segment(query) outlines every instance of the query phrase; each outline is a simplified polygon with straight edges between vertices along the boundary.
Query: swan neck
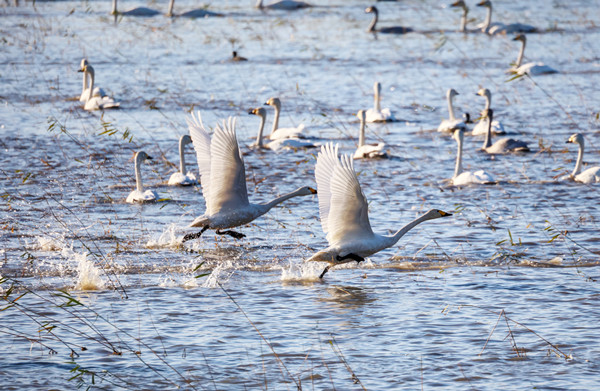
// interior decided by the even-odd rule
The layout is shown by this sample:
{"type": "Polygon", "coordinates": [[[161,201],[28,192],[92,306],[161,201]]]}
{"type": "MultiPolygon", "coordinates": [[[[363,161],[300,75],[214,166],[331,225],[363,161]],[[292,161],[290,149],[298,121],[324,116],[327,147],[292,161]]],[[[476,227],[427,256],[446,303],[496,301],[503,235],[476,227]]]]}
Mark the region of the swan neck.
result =
{"type": "Polygon", "coordinates": [[[468,11],[468,8],[465,7],[463,10],[463,13],[461,17],[460,24],[460,32],[466,32],[466,27],[468,11]]]}
{"type": "Polygon", "coordinates": [[[180,167],[180,172],[182,175],[186,175],[186,166],[184,150],[185,146],[184,140],[184,136],[180,138],[179,147],[180,167]]]}
{"type": "Polygon", "coordinates": [[[381,111],[381,105],[380,103],[381,101],[379,88],[376,86],[374,90],[374,109],[376,113],[382,112],[381,111]]]}
{"type": "Polygon", "coordinates": [[[417,225],[429,219],[426,215],[423,215],[405,225],[405,226],[398,231],[391,237],[392,241],[393,242],[389,245],[392,246],[396,243],[409,231],[417,225]]]}
{"type": "Polygon", "coordinates": [[[453,100],[452,96],[448,96],[448,107],[450,120],[454,121],[456,119],[455,117],[453,105],[453,100]]]}
{"type": "Polygon", "coordinates": [[[275,109],[273,125],[271,133],[272,136],[279,127],[280,108],[278,105],[275,105],[274,107],[275,109]]]}
{"type": "Polygon", "coordinates": [[[111,15],[117,15],[118,11],[117,13],[117,0],[112,0],[112,6],[111,15]]]}
{"type": "Polygon", "coordinates": [[[170,0],[169,3],[168,10],[166,16],[170,17],[174,15],[173,14],[174,0],[170,0]]]}
{"type": "MultiPolygon", "coordinates": [[[[87,89],[87,79],[88,77],[86,72],[85,71],[81,74],[83,74],[82,91],[82,95],[84,94],[87,89]]],[[[117,0],[113,0],[115,1],[117,0]]]]}
{"type": "Polygon", "coordinates": [[[488,117],[484,117],[486,118],[482,118],[482,121],[487,121],[487,130],[485,138],[482,149],[486,149],[489,148],[492,144],[492,133],[491,128],[492,128],[491,124],[492,122],[490,118],[488,117]]]}
{"type": "Polygon", "coordinates": [[[256,141],[256,145],[259,149],[260,148],[264,145],[262,144],[263,132],[266,119],[266,116],[261,116],[261,120],[260,122],[259,129],[256,141]]]}
{"type": "Polygon", "coordinates": [[[135,165],[136,189],[140,192],[144,192],[143,188],[141,172],[141,168],[142,160],[140,156],[136,154],[135,165]]]}
{"type": "Polygon", "coordinates": [[[365,143],[365,122],[363,118],[361,118],[360,123],[360,130],[359,135],[358,148],[362,147],[365,143]]]}
{"type": "Polygon", "coordinates": [[[263,0],[258,0],[255,6],[255,7],[259,9],[263,9],[263,0]]]}
{"type": "Polygon", "coordinates": [[[518,68],[522,63],[524,56],[525,47],[526,45],[526,41],[522,41],[522,44],[519,52],[518,57],[516,61],[515,68],[518,68]]]}
{"type": "Polygon", "coordinates": [[[368,28],[367,32],[375,32],[376,30],[376,24],[378,20],[378,13],[379,12],[375,11],[373,13],[373,18],[368,28]]]}
{"type": "Polygon", "coordinates": [[[259,205],[261,209],[261,215],[266,213],[271,209],[277,205],[291,198],[305,194],[303,192],[302,188],[301,188],[289,193],[288,193],[276,198],[273,200],[265,204],[259,204],[259,205]]]}
{"type": "Polygon", "coordinates": [[[90,69],[89,66],[86,69],[85,73],[84,71],[84,78],[86,74],[89,75],[90,81],[89,90],[89,94],[87,100],[88,101],[92,99],[93,92],[95,80],[95,74],[93,70],[94,69],[90,69]]]}
{"type": "Polygon", "coordinates": [[[459,136],[457,140],[457,154],[455,168],[453,178],[455,178],[463,172],[462,164],[463,142],[463,137],[459,136]]]}
{"type": "Polygon", "coordinates": [[[575,167],[572,173],[572,176],[575,177],[580,172],[583,160],[584,148],[584,143],[583,140],[580,144],[579,142],[579,148],[578,155],[575,167]]]}
{"type": "Polygon", "coordinates": [[[487,33],[488,30],[491,24],[492,12],[492,8],[491,3],[487,8],[487,10],[486,17],[484,22],[483,31],[487,33]]]}
{"type": "Polygon", "coordinates": [[[483,110],[488,110],[491,106],[491,96],[488,95],[490,94],[486,94],[485,96],[484,94],[485,102],[485,109],[483,110]]]}

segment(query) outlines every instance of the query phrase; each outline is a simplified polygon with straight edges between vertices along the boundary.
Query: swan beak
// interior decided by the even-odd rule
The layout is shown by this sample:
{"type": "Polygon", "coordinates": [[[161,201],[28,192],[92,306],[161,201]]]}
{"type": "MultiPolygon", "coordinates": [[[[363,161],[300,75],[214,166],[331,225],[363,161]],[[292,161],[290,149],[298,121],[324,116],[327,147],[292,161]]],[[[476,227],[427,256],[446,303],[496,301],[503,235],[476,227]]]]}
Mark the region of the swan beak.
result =
{"type": "Polygon", "coordinates": [[[256,109],[249,109],[248,112],[248,114],[255,114],[256,109]]]}
{"type": "Polygon", "coordinates": [[[308,188],[311,193],[313,194],[317,194],[317,190],[316,190],[313,188],[310,187],[308,188]]]}
{"type": "Polygon", "coordinates": [[[442,211],[440,210],[439,212],[442,217],[445,217],[452,216],[452,214],[447,212],[442,211]]]}
{"type": "Polygon", "coordinates": [[[150,160],[154,160],[153,159],[151,156],[147,156],[146,159],[150,160]]]}
{"type": "Polygon", "coordinates": [[[84,69],[80,69],[76,72],[84,72],[84,69]]]}
{"type": "Polygon", "coordinates": [[[477,4],[477,6],[487,6],[487,2],[484,0],[477,4]]]}

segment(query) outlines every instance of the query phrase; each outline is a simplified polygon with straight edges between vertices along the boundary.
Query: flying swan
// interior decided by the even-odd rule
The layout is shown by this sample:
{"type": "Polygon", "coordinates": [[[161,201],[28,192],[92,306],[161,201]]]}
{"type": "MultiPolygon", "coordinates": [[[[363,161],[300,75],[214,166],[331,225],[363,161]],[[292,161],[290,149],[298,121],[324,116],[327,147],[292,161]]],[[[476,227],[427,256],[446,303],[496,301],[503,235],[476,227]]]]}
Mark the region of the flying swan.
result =
{"type": "Polygon", "coordinates": [[[463,149],[464,131],[461,129],[456,129],[454,133],[453,137],[457,142],[458,148],[455,169],[452,181],[452,185],[457,186],[462,186],[472,184],[490,184],[495,182],[491,175],[483,170],[480,170],[473,172],[468,171],[464,173],[462,166],[462,157],[463,149]]]}
{"type": "Polygon", "coordinates": [[[373,122],[392,122],[396,120],[390,109],[388,108],[381,109],[381,96],[380,98],[381,90],[381,82],[375,82],[374,87],[374,108],[366,110],[366,122],[372,123],[373,122]]]}
{"type": "Polygon", "coordinates": [[[571,136],[565,143],[577,143],[579,146],[579,150],[575,168],[574,169],[570,176],[571,179],[580,182],[587,184],[600,183],[600,166],[591,167],[582,172],[580,172],[583,160],[584,148],[584,139],[582,135],[578,133],[571,136]]]}
{"type": "Polygon", "coordinates": [[[533,26],[519,23],[505,24],[497,22],[493,23],[491,22],[492,10],[492,3],[488,0],[484,0],[477,4],[477,6],[485,7],[487,8],[487,12],[485,20],[482,24],[478,25],[477,27],[481,28],[481,31],[487,34],[492,35],[504,34],[521,33],[528,33],[537,32],[537,28],[533,26]]]}
{"type": "Polygon", "coordinates": [[[492,128],[491,124],[493,121],[493,111],[491,108],[484,111],[484,116],[488,117],[488,130],[481,150],[489,154],[504,154],[514,152],[531,152],[526,142],[509,138],[503,138],[498,140],[492,144],[492,128]]]}
{"type": "Polygon", "coordinates": [[[338,156],[338,147],[330,143],[321,147],[315,168],[321,224],[329,245],[326,249],[318,252],[304,262],[316,261],[329,263],[318,278],[323,278],[326,272],[333,266],[354,261],[360,263],[367,257],[393,245],[411,229],[422,222],[452,215],[443,211],[433,209],[409,223],[393,235],[389,236],[376,234],[372,231],[369,221],[367,200],[362,191],[353,167],[353,161],[349,155],[338,156]]]}
{"type": "Polygon", "coordinates": [[[317,191],[310,187],[302,187],[292,192],[279,197],[265,204],[255,204],[249,203],[246,183],[245,169],[243,159],[239,149],[235,128],[235,120],[232,116],[221,124],[217,124],[211,140],[202,123],[199,111],[196,117],[192,114],[187,120],[190,133],[197,156],[202,190],[206,205],[206,210],[204,214],[198,217],[191,223],[189,227],[202,227],[201,232],[188,234],[183,237],[183,242],[200,237],[208,229],[214,229],[217,234],[231,236],[237,239],[244,238],[244,234],[226,229],[240,226],[248,223],[268,212],[271,208],[292,197],[316,194],[317,191]]]}
{"type": "Polygon", "coordinates": [[[266,144],[263,144],[263,132],[266,121],[266,111],[262,106],[254,109],[249,110],[247,114],[251,114],[261,117],[256,142],[249,146],[252,148],[269,149],[274,151],[287,150],[294,150],[302,148],[314,148],[316,145],[306,140],[293,137],[294,138],[282,138],[271,141],[266,144]]]}
{"type": "MultiPolygon", "coordinates": [[[[482,117],[472,130],[472,135],[486,135],[488,128],[488,117],[482,117]]],[[[491,92],[486,88],[482,88],[475,94],[485,98],[485,107],[483,112],[486,112],[491,106],[491,92]]],[[[495,120],[492,123],[492,133],[495,135],[502,135],[506,134],[504,127],[499,121],[495,120]]]]}
{"type": "Polygon", "coordinates": [[[540,62],[530,62],[522,65],[522,62],[524,57],[524,53],[526,45],[526,36],[523,34],[518,34],[512,41],[521,41],[522,43],[518,57],[514,66],[510,68],[508,72],[513,74],[522,75],[526,74],[530,75],[538,75],[558,73],[558,71],[540,62]]]}
{"type": "Polygon", "coordinates": [[[438,128],[438,132],[452,132],[456,129],[460,128],[466,131],[467,127],[464,121],[456,118],[455,115],[453,105],[453,97],[460,94],[453,89],[448,89],[446,94],[447,98],[448,108],[450,118],[442,120],[438,128]]]}
{"type": "Polygon", "coordinates": [[[144,7],[139,7],[131,9],[127,11],[121,12],[117,11],[117,0],[112,0],[112,6],[111,15],[116,15],[130,16],[139,17],[153,17],[161,13],[156,10],[144,7]]]}
{"type": "Polygon", "coordinates": [[[179,140],[179,148],[180,166],[179,170],[171,175],[168,182],[168,185],[175,186],[187,186],[194,185],[198,183],[196,177],[193,172],[186,172],[185,152],[185,146],[192,143],[192,138],[188,135],[182,135],[179,140]]]}
{"type": "Polygon", "coordinates": [[[152,190],[148,190],[144,191],[142,181],[141,170],[141,166],[144,161],[152,158],[143,151],[140,151],[135,154],[135,164],[136,190],[133,190],[128,196],[126,200],[127,203],[138,203],[153,202],[157,200],[158,196],[156,192],[152,190]]]}
{"type": "Polygon", "coordinates": [[[270,140],[276,140],[288,138],[305,138],[302,134],[304,128],[304,124],[300,124],[299,126],[292,128],[279,128],[279,121],[281,109],[281,103],[280,98],[274,97],[267,100],[265,103],[265,105],[273,106],[275,111],[273,124],[270,136],[269,137],[270,140]]]}
{"type": "Polygon", "coordinates": [[[354,159],[371,158],[382,158],[387,157],[385,150],[385,143],[371,144],[365,144],[365,128],[366,116],[364,110],[358,110],[357,116],[360,120],[360,129],[358,147],[356,151],[353,156],[354,159]]]}
{"type": "MultiPolygon", "coordinates": [[[[94,95],[93,93],[91,97],[89,93],[87,99],[85,102],[84,109],[90,111],[95,110],[99,110],[117,108],[120,106],[120,102],[116,102],[113,98],[107,96],[94,95]]],[[[92,66],[86,61],[85,62],[82,60],[83,67],[78,71],[84,73],[84,78],[89,77],[90,80],[89,91],[94,91],[95,72],[92,66]]]]}
{"type": "Polygon", "coordinates": [[[373,13],[374,16],[366,32],[378,33],[393,34],[402,34],[414,31],[412,28],[408,27],[397,26],[380,28],[375,28],[378,20],[378,10],[375,6],[371,6],[365,9],[365,13],[373,13]]]}

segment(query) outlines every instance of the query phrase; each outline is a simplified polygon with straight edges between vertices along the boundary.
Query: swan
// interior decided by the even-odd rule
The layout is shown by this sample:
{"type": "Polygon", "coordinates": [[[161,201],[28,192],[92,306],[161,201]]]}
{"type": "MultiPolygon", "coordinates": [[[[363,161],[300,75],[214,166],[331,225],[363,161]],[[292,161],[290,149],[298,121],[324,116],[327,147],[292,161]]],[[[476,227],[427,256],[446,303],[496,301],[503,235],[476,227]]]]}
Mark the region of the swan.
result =
{"type": "Polygon", "coordinates": [[[495,22],[497,23],[491,23],[492,7],[492,2],[488,0],[484,0],[477,4],[476,6],[487,7],[487,11],[486,18],[483,24],[478,25],[484,33],[491,35],[504,34],[509,34],[522,32],[527,33],[536,32],[537,28],[533,26],[525,24],[518,23],[506,24],[495,22]]]}
{"type": "Polygon", "coordinates": [[[493,111],[491,108],[486,110],[484,114],[489,119],[487,120],[488,126],[488,130],[486,134],[485,140],[481,149],[483,151],[490,154],[502,154],[514,152],[529,152],[530,150],[527,143],[519,140],[515,140],[511,138],[504,138],[500,139],[494,143],[491,142],[492,138],[491,124],[493,121],[493,111]]]}
{"type": "MultiPolygon", "coordinates": [[[[83,79],[82,92],[80,96],[79,101],[83,103],[89,99],[91,90],[88,87],[88,81],[89,77],[83,70],[85,66],[89,64],[88,60],[85,58],[83,58],[80,63],[80,69],[77,71],[83,73],[83,79]]],[[[92,96],[106,96],[105,91],[99,87],[95,87],[92,96]]]]}
{"type": "Polygon", "coordinates": [[[574,169],[570,176],[571,179],[580,182],[587,184],[600,183],[600,166],[596,166],[589,168],[584,171],[580,173],[581,168],[583,160],[584,148],[584,139],[581,133],[576,133],[571,136],[565,143],[575,143],[579,144],[579,150],[575,168],[574,169]]]}
{"type": "Polygon", "coordinates": [[[376,26],[378,19],[378,10],[375,6],[371,6],[365,9],[365,13],[373,13],[374,17],[367,30],[367,32],[379,33],[394,34],[402,34],[414,31],[412,28],[399,26],[387,27],[377,29],[376,26]]]}
{"type": "Polygon", "coordinates": [[[365,129],[366,115],[364,110],[358,110],[357,116],[360,120],[360,128],[358,148],[357,149],[353,156],[354,159],[371,158],[378,158],[387,157],[385,150],[385,143],[371,144],[365,144],[365,129]]]}
{"type": "Polygon", "coordinates": [[[269,140],[275,140],[289,138],[305,138],[302,134],[304,128],[304,124],[300,124],[298,127],[292,128],[279,128],[279,121],[281,109],[281,103],[279,98],[274,97],[267,100],[265,105],[273,106],[275,111],[273,124],[271,133],[269,136],[269,140]]]}
{"type": "Polygon", "coordinates": [[[249,110],[248,114],[258,115],[261,119],[256,142],[251,145],[250,148],[266,149],[270,149],[274,151],[287,150],[294,150],[302,148],[312,148],[317,146],[308,141],[297,138],[283,138],[271,141],[266,144],[263,144],[263,132],[266,119],[266,111],[262,106],[254,109],[249,110]]]}
{"type": "Polygon", "coordinates": [[[464,136],[464,132],[461,128],[454,131],[453,137],[457,142],[458,148],[455,169],[452,179],[452,185],[457,186],[462,186],[472,184],[484,184],[495,183],[495,182],[491,175],[483,170],[480,170],[473,172],[468,171],[463,173],[462,162],[463,142],[464,136]]]}
{"type": "Polygon", "coordinates": [[[438,132],[453,132],[455,129],[460,128],[466,131],[466,125],[464,121],[456,118],[454,113],[453,102],[453,97],[460,94],[453,89],[449,89],[446,94],[447,98],[449,114],[450,119],[443,119],[438,128],[438,132]]]}
{"type": "Polygon", "coordinates": [[[144,7],[140,7],[134,8],[124,12],[117,11],[117,0],[112,0],[112,8],[111,15],[135,16],[136,17],[151,17],[160,14],[160,12],[156,10],[144,7]]]}
{"type": "Polygon", "coordinates": [[[452,215],[443,211],[433,209],[409,223],[393,235],[389,236],[376,234],[372,230],[369,222],[367,199],[362,191],[353,166],[353,161],[349,155],[338,156],[338,147],[330,143],[321,147],[315,167],[321,225],[329,245],[326,249],[319,251],[304,262],[316,261],[329,263],[318,278],[323,278],[326,272],[333,266],[353,261],[360,262],[365,258],[397,243],[400,238],[414,227],[422,222],[452,215]]]}
{"type": "Polygon", "coordinates": [[[255,7],[262,10],[266,8],[276,10],[288,10],[288,11],[311,7],[312,5],[308,3],[302,1],[290,0],[282,0],[271,3],[263,6],[263,0],[258,0],[255,7]]]}
{"type": "Polygon", "coordinates": [[[533,62],[527,63],[522,65],[523,58],[526,45],[526,36],[523,34],[518,34],[512,41],[521,41],[522,45],[518,57],[514,66],[510,68],[508,72],[513,74],[522,75],[526,74],[531,75],[538,75],[547,74],[558,73],[558,71],[540,62],[535,63],[533,62]]]}
{"type": "Polygon", "coordinates": [[[141,174],[141,166],[143,162],[147,159],[153,159],[144,152],[145,151],[140,151],[135,154],[135,168],[136,186],[136,190],[133,190],[128,196],[126,200],[127,203],[136,203],[153,202],[157,200],[158,196],[156,192],[151,190],[144,191],[141,174]]]}
{"type": "MultiPolygon", "coordinates": [[[[120,106],[120,102],[117,102],[112,98],[108,96],[99,96],[97,95],[89,96],[89,94],[84,106],[84,109],[89,111],[94,110],[101,110],[106,109],[117,108],[120,106]]],[[[83,68],[78,71],[80,72],[84,72],[84,78],[89,76],[90,80],[90,85],[88,89],[93,92],[94,90],[95,73],[91,64],[82,62],[83,68]]]]}
{"type": "Polygon", "coordinates": [[[381,90],[381,83],[375,81],[374,88],[374,109],[368,109],[366,113],[366,122],[391,122],[395,121],[395,117],[391,112],[389,108],[381,109],[381,100],[380,96],[381,90]]]}
{"type": "Polygon", "coordinates": [[[459,0],[449,5],[452,7],[461,7],[463,11],[463,13],[460,20],[460,26],[459,31],[464,33],[468,32],[466,26],[469,9],[465,3],[464,0],[459,0]]]}
{"type": "Polygon", "coordinates": [[[203,8],[191,10],[181,14],[177,15],[173,14],[174,2],[176,0],[170,0],[166,16],[171,17],[181,17],[194,18],[217,17],[222,17],[224,14],[213,12],[203,8]]]}
{"type": "Polygon", "coordinates": [[[179,147],[180,167],[179,171],[172,174],[168,182],[168,185],[178,186],[185,186],[194,185],[198,183],[195,175],[191,172],[186,172],[186,166],[184,150],[185,146],[192,143],[192,138],[188,135],[182,135],[179,140],[179,147]]]}
{"type": "Polygon", "coordinates": [[[203,227],[199,233],[188,234],[183,237],[183,242],[200,237],[208,229],[214,229],[218,235],[229,235],[237,239],[244,238],[244,234],[230,230],[222,231],[224,229],[236,227],[246,224],[265,214],[272,208],[282,202],[293,197],[316,194],[318,192],[310,187],[302,187],[292,192],[279,197],[265,204],[254,204],[249,202],[247,190],[243,158],[239,149],[235,128],[235,119],[231,117],[221,125],[217,124],[211,140],[203,125],[199,111],[197,115],[187,119],[190,133],[197,156],[203,195],[206,203],[206,210],[204,214],[198,217],[191,223],[189,227],[203,227]]]}
{"type": "MultiPolygon", "coordinates": [[[[482,117],[472,131],[472,135],[484,135],[487,133],[488,125],[487,120],[489,119],[486,117],[482,117]]],[[[475,94],[485,98],[485,107],[483,112],[487,111],[491,105],[491,92],[486,88],[482,88],[475,94]]],[[[502,135],[506,134],[503,124],[496,120],[492,121],[492,131],[494,135],[502,135]]]]}

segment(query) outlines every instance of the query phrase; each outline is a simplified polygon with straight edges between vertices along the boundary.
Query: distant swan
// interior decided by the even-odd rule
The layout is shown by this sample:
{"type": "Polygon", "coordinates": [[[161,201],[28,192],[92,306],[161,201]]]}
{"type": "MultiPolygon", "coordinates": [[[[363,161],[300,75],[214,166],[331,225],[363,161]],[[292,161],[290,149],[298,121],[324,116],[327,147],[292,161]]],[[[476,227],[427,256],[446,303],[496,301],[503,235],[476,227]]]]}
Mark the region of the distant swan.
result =
{"type": "Polygon", "coordinates": [[[158,196],[155,191],[149,190],[144,191],[141,174],[141,166],[143,162],[147,159],[153,159],[143,151],[138,151],[135,156],[135,164],[136,190],[132,191],[128,196],[126,200],[127,203],[139,203],[152,202],[157,200],[158,196]]]}
{"type": "Polygon", "coordinates": [[[279,197],[265,204],[255,204],[249,203],[246,183],[245,169],[242,155],[239,150],[235,128],[235,119],[231,117],[221,124],[217,124],[211,140],[202,123],[200,113],[187,119],[198,161],[202,190],[206,205],[206,211],[202,216],[198,217],[191,223],[189,227],[203,227],[199,233],[188,234],[183,237],[183,242],[200,237],[208,229],[214,229],[218,235],[226,234],[238,239],[245,237],[244,234],[233,231],[221,231],[224,229],[236,227],[246,224],[265,214],[272,208],[282,202],[293,197],[317,194],[315,189],[308,187],[302,187],[292,192],[279,197]]]}
{"type": "Polygon", "coordinates": [[[290,0],[282,0],[271,3],[263,6],[263,0],[258,0],[255,7],[259,9],[263,9],[268,8],[266,9],[281,10],[288,10],[288,11],[301,9],[311,7],[311,4],[302,1],[290,0]]]}
{"type": "MultiPolygon", "coordinates": [[[[83,71],[84,67],[89,64],[88,60],[85,58],[83,58],[80,63],[80,69],[77,71],[83,73],[83,77],[82,92],[80,96],[79,101],[83,103],[87,101],[90,97],[90,93],[91,91],[88,85],[89,75],[83,71]]],[[[95,87],[91,95],[94,96],[106,96],[105,91],[99,87],[95,87]]]]}
{"type": "Polygon", "coordinates": [[[573,180],[587,184],[600,183],[600,166],[596,166],[588,168],[584,171],[580,173],[581,168],[583,160],[584,148],[584,139],[582,135],[578,133],[571,136],[565,143],[575,143],[579,144],[579,150],[575,168],[574,169],[570,176],[573,180]]]}
{"type": "Polygon", "coordinates": [[[272,140],[276,140],[288,138],[303,138],[302,133],[304,129],[304,124],[300,124],[298,127],[290,128],[279,128],[279,121],[281,109],[281,103],[280,98],[274,97],[267,100],[268,101],[264,104],[274,107],[275,112],[274,117],[272,129],[268,139],[272,140]]]}
{"type": "Polygon", "coordinates": [[[360,120],[360,129],[358,147],[356,151],[353,156],[354,159],[371,158],[378,158],[387,157],[385,150],[385,143],[371,144],[365,144],[365,128],[366,116],[364,110],[358,110],[357,116],[360,120]]]}
{"type": "Polygon", "coordinates": [[[378,10],[375,6],[371,6],[365,9],[365,13],[373,13],[374,15],[373,19],[368,28],[367,32],[379,33],[392,34],[402,34],[414,31],[412,28],[408,27],[397,26],[380,28],[375,28],[378,20],[378,10]]]}
{"type": "Polygon", "coordinates": [[[170,0],[166,16],[171,17],[179,17],[194,18],[217,17],[222,17],[223,14],[210,11],[204,8],[196,9],[185,12],[181,14],[173,14],[174,2],[176,0],[170,0]]]}
{"type": "Polygon", "coordinates": [[[538,75],[547,74],[558,73],[558,71],[540,62],[536,63],[532,62],[521,65],[524,57],[524,53],[526,45],[526,36],[522,34],[518,34],[512,41],[521,41],[522,45],[518,57],[514,66],[510,68],[508,72],[515,74],[522,75],[526,74],[531,75],[538,75]]]}
{"type": "Polygon", "coordinates": [[[488,117],[488,129],[485,140],[481,149],[483,151],[490,154],[504,154],[514,152],[529,152],[530,150],[527,143],[519,140],[515,140],[511,138],[503,138],[498,140],[492,144],[492,133],[491,129],[492,127],[490,123],[493,122],[493,110],[490,108],[483,114],[488,117]]]}
{"type": "Polygon", "coordinates": [[[112,0],[112,8],[111,15],[122,15],[126,16],[145,17],[151,17],[160,14],[160,12],[156,10],[144,7],[139,7],[131,9],[127,11],[121,12],[117,11],[117,0],[112,0]]]}
{"type": "Polygon", "coordinates": [[[525,24],[518,23],[506,24],[495,22],[497,23],[491,23],[492,7],[492,3],[488,0],[484,0],[477,4],[477,6],[487,7],[487,13],[485,21],[477,27],[481,27],[482,32],[491,35],[504,34],[521,33],[519,32],[527,33],[536,32],[537,28],[533,26],[525,24]]]}
{"type": "MultiPolygon", "coordinates": [[[[472,130],[472,135],[483,135],[487,134],[488,126],[488,117],[482,117],[472,130]]],[[[483,111],[484,113],[491,107],[491,92],[486,88],[481,88],[476,94],[485,98],[485,107],[483,111]]],[[[502,135],[506,134],[503,124],[496,120],[492,121],[492,133],[495,135],[502,135]]]]}
{"type": "Polygon", "coordinates": [[[461,129],[456,129],[454,133],[453,138],[457,141],[458,149],[454,174],[452,180],[452,184],[455,186],[462,186],[472,184],[485,184],[494,183],[492,176],[483,170],[480,170],[473,172],[468,171],[463,173],[462,162],[464,131],[461,129]]]}
{"type": "Polygon", "coordinates": [[[249,110],[248,114],[258,115],[261,118],[258,132],[256,142],[251,145],[252,148],[265,149],[270,149],[274,151],[287,150],[294,150],[302,148],[313,148],[317,146],[306,140],[295,138],[282,138],[271,141],[266,144],[263,144],[263,132],[266,119],[266,111],[262,106],[254,109],[249,110]]]}
{"type": "Polygon", "coordinates": [[[186,168],[185,155],[184,150],[185,146],[192,143],[192,138],[188,135],[182,135],[179,140],[179,147],[180,167],[179,171],[172,174],[168,182],[168,185],[177,186],[185,186],[194,185],[198,183],[195,175],[191,172],[186,172],[186,168]]]}
{"type": "MultiPolygon", "coordinates": [[[[94,96],[89,96],[84,105],[84,109],[89,111],[94,110],[99,110],[117,108],[120,106],[120,102],[117,102],[112,98],[108,96],[104,96],[92,95],[94,96]]],[[[89,75],[90,81],[89,91],[94,91],[95,73],[93,67],[89,63],[85,64],[82,60],[83,68],[78,71],[80,72],[84,72],[84,78],[89,75]]]]}
{"type": "Polygon", "coordinates": [[[381,83],[375,81],[374,88],[374,108],[367,110],[366,115],[366,122],[392,122],[396,120],[390,109],[388,108],[381,109],[381,99],[380,95],[381,91],[381,83]]]}
{"type": "Polygon", "coordinates": [[[443,119],[438,128],[438,132],[452,132],[456,129],[460,128],[466,131],[467,127],[464,121],[456,118],[455,115],[453,105],[453,97],[460,94],[453,89],[449,89],[446,94],[447,98],[448,107],[449,115],[449,119],[443,119]]]}
{"type": "Polygon", "coordinates": [[[329,263],[318,278],[323,278],[326,272],[333,266],[354,261],[360,263],[367,257],[393,245],[412,228],[425,221],[452,215],[443,211],[433,209],[408,224],[391,236],[375,234],[372,230],[368,216],[368,205],[366,197],[362,191],[350,156],[344,155],[338,158],[338,145],[334,147],[331,143],[321,147],[315,167],[315,174],[317,185],[321,225],[329,245],[326,249],[318,252],[304,262],[316,261],[329,263]]]}
{"type": "Polygon", "coordinates": [[[466,23],[467,25],[467,18],[469,10],[469,9],[464,1],[465,0],[458,0],[451,4],[451,7],[461,7],[463,11],[463,14],[461,15],[459,31],[464,33],[467,32],[466,23]]]}

